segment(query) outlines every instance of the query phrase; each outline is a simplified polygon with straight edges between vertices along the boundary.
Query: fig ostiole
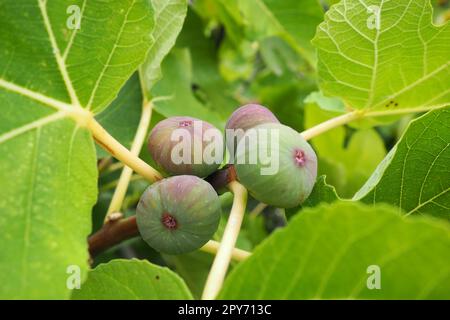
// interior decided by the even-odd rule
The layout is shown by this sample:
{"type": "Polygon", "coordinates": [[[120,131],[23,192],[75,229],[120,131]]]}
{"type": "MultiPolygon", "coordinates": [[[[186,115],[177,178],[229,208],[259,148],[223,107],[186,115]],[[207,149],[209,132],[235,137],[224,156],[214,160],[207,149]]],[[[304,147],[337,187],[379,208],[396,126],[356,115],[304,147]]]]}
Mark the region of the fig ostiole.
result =
{"type": "Polygon", "coordinates": [[[311,193],[317,177],[317,158],[313,149],[300,134],[291,128],[281,124],[271,123],[266,123],[248,130],[238,145],[234,164],[239,181],[247,188],[252,196],[262,202],[276,207],[289,208],[300,205],[311,193]]]}
{"type": "Polygon", "coordinates": [[[226,126],[226,140],[227,146],[232,158],[235,154],[237,145],[247,130],[256,126],[267,123],[279,123],[279,121],[273,113],[267,108],[258,104],[247,104],[242,106],[234,111],[228,120],[226,126]]]}
{"type": "Polygon", "coordinates": [[[195,118],[187,117],[171,117],[160,122],[151,130],[148,140],[148,149],[156,163],[165,171],[172,175],[194,175],[200,177],[205,177],[212,173],[219,167],[223,160],[224,152],[224,143],[222,133],[212,125],[207,122],[195,118]]]}
{"type": "Polygon", "coordinates": [[[181,254],[198,249],[211,239],[218,227],[221,213],[221,205],[218,195],[209,183],[195,176],[181,175],[164,179],[149,186],[143,194],[138,204],[136,213],[138,229],[142,237],[147,244],[158,251],[169,254],[181,254]]]}

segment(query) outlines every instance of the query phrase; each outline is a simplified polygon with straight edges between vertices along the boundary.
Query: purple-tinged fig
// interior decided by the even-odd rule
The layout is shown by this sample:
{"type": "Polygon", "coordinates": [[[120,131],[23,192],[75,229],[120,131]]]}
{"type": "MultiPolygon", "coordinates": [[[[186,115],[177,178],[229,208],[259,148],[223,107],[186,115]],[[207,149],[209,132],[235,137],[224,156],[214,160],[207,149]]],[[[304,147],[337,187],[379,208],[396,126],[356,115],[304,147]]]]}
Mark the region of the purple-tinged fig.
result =
{"type": "Polygon", "coordinates": [[[215,233],[219,225],[221,210],[221,204],[218,196],[212,186],[205,181],[195,176],[183,175],[166,178],[157,182],[147,188],[143,194],[138,204],[136,214],[138,229],[145,242],[153,248],[163,253],[172,254],[181,254],[195,250],[203,246],[215,233]]]}
{"type": "Polygon", "coordinates": [[[226,138],[228,150],[233,154],[236,152],[237,143],[239,143],[240,139],[245,133],[249,129],[261,124],[270,123],[279,123],[279,121],[271,111],[267,108],[258,104],[247,104],[235,110],[228,120],[226,126],[226,138]]]}
{"type": "Polygon", "coordinates": [[[235,162],[235,167],[238,179],[249,191],[252,196],[258,200],[269,205],[282,208],[290,208],[300,205],[310,194],[316,181],[317,171],[317,158],[313,149],[298,132],[283,124],[261,124],[248,130],[238,145],[235,162]]]}
{"type": "Polygon", "coordinates": [[[266,123],[279,123],[279,121],[271,111],[267,108],[261,105],[257,104],[247,104],[242,106],[234,111],[228,120],[226,126],[227,129],[242,129],[245,131],[258,125],[266,123]]]}
{"type": "Polygon", "coordinates": [[[215,171],[223,161],[224,147],[223,137],[220,131],[207,122],[195,118],[187,117],[172,117],[159,122],[152,130],[149,136],[148,143],[148,147],[151,154],[156,163],[169,174],[176,175],[188,174],[200,177],[204,177],[215,171]]]}

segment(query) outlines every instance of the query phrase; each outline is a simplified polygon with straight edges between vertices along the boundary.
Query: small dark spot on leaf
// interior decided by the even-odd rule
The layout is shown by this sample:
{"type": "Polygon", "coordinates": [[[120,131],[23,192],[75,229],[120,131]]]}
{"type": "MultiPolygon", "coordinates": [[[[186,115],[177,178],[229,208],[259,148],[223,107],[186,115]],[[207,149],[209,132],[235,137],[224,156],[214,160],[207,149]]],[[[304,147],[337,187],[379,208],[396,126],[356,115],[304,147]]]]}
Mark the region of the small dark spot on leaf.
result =
{"type": "Polygon", "coordinates": [[[156,275],[155,278],[157,280],[161,279],[160,278],[159,275],[156,275]]]}

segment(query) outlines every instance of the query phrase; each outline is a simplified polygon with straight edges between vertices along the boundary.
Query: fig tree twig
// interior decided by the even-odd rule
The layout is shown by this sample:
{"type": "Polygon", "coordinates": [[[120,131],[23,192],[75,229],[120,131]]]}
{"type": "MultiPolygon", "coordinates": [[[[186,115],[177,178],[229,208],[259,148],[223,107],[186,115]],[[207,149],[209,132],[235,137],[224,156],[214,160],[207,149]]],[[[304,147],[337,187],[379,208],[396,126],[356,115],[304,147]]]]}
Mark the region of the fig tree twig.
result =
{"type": "Polygon", "coordinates": [[[133,154],[112,136],[97,122],[95,118],[90,118],[87,123],[87,126],[93,135],[94,138],[97,143],[114,157],[125,164],[133,169],[137,173],[149,181],[152,182],[162,179],[162,175],[156,170],[149,165],[141,159],[133,154]]]}
{"type": "Polygon", "coordinates": [[[396,110],[384,111],[383,110],[379,111],[355,110],[333,118],[321,123],[302,132],[301,135],[306,139],[304,140],[309,140],[325,132],[340,126],[347,124],[351,122],[359,119],[379,117],[386,117],[396,115],[409,114],[414,113],[425,112],[434,109],[445,107],[447,105],[438,105],[434,106],[429,106],[418,108],[405,108],[396,110]]]}
{"type": "Polygon", "coordinates": [[[348,123],[357,119],[361,117],[361,112],[357,111],[352,111],[354,112],[349,112],[321,123],[313,127],[302,132],[301,134],[305,140],[309,140],[314,137],[319,135],[327,131],[340,126],[348,123]]]}
{"type": "Polygon", "coordinates": [[[251,217],[255,217],[259,215],[268,205],[264,203],[260,202],[249,212],[248,216],[251,217]]]}
{"type": "MultiPolygon", "coordinates": [[[[89,252],[92,258],[94,257],[103,251],[126,240],[139,236],[139,233],[136,220],[136,216],[131,216],[131,217],[115,220],[110,220],[96,233],[89,237],[88,241],[89,247],[89,252]]],[[[218,242],[211,240],[199,250],[214,254],[216,253],[220,245],[218,242]]],[[[247,258],[252,253],[239,249],[234,249],[232,253],[233,260],[241,261],[247,258]]]]}
{"type": "Polygon", "coordinates": [[[106,168],[104,172],[106,174],[108,174],[115,171],[120,169],[124,167],[123,163],[121,162],[116,162],[114,163],[113,163],[106,168]]]}
{"type": "Polygon", "coordinates": [[[94,257],[103,251],[115,245],[120,243],[125,240],[130,239],[139,235],[135,215],[130,217],[117,220],[109,220],[108,223],[104,224],[102,228],[88,238],[89,252],[92,258],[94,257]]]}
{"type": "MultiPolygon", "coordinates": [[[[116,188],[117,184],[118,186],[119,179],[117,179],[103,185],[100,187],[99,188],[99,192],[102,192],[116,188]]],[[[137,174],[133,174],[130,179],[130,182],[133,181],[143,180],[143,177],[137,174]]]]}
{"type": "Polygon", "coordinates": [[[228,268],[243,219],[246,207],[247,199],[247,192],[246,188],[236,181],[232,181],[228,186],[234,195],[234,199],[232,207],[224,233],[216,256],[207,279],[201,300],[211,300],[216,298],[222,286],[228,268]]]}
{"type": "MultiPolygon", "coordinates": [[[[233,248],[232,258],[235,260],[240,262],[248,258],[251,254],[250,252],[237,248],[233,248]]],[[[220,246],[220,243],[216,241],[211,240],[203,246],[200,250],[206,252],[213,254],[217,253],[220,246]]]]}
{"type": "Polygon", "coordinates": [[[102,172],[111,165],[112,161],[112,158],[108,156],[102,159],[98,162],[98,172],[100,173],[102,172]]]}

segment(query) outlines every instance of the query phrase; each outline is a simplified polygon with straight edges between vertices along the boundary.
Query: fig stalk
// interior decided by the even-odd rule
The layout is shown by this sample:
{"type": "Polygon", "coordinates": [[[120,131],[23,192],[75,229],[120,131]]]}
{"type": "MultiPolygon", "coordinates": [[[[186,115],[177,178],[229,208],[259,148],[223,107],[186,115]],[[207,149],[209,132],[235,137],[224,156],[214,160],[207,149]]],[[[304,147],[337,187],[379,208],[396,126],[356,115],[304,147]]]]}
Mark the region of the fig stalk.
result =
{"type": "MultiPolygon", "coordinates": [[[[106,215],[104,222],[105,224],[108,220],[110,215],[115,212],[120,211],[130,182],[131,177],[133,173],[133,169],[127,166],[124,166],[119,179],[117,186],[115,190],[106,215]]],[[[138,157],[144,143],[149,126],[151,118],[153,106],[152,102],[148,102],[144,101],[142,108],[141,116],[140,120],[130,151],[131,154],[138,157]]]]}
{"type": "Polygon", "coordinates": [[[248,194],[246,188],[237,181],[233,181],[228,186],[230,190],[234,195],[233,203],[226,227],[224,231],[223,237],[206,282],[202,296],[202,300],[212,300],[216,298],[223,284],[237,239],[243,220],[246,208],[248,194]]]}
{"type": "MultiPolygon", "coordinates": [[[[218,251],[221,243],[213,240],[209,240],[204,246],[200,248],[201,251],[216,255],[218,251]]],[[[251,254],[250,252],[237,248],[233,248],[232,255],[232,259],[239,262],[243,261],[248,258],[251,254]]]]}
{"type": "Polygon", "coordinates": [[[93,118],[88,120],[87,126],[93,135],[94,138],[97,143],[115,158],[133,169],[137,173],[143,177],[150,182],[154,182],[162,179],[162,175],[156,170],[141,159],[133,154],[112,136],[97,122],[95,118],[93,118]]]}
{"type": "MultiPolygon", "coordinates": [[[[108,222],[98,231],[88,238],[89,251],[91,258],[93,258],[102,252],[126,240],[134,238],[139,236],[139,232],[136,220],[136,215],[118,220],[108,222]]],[[[212,254],[216,254],[221,243],[211,240],[198,250],[212,254]]],[[[235,248],[233,251],[232,256],[233,260],[238,261],[242,261],[251,255],[251,252],[235,248]]]]}

